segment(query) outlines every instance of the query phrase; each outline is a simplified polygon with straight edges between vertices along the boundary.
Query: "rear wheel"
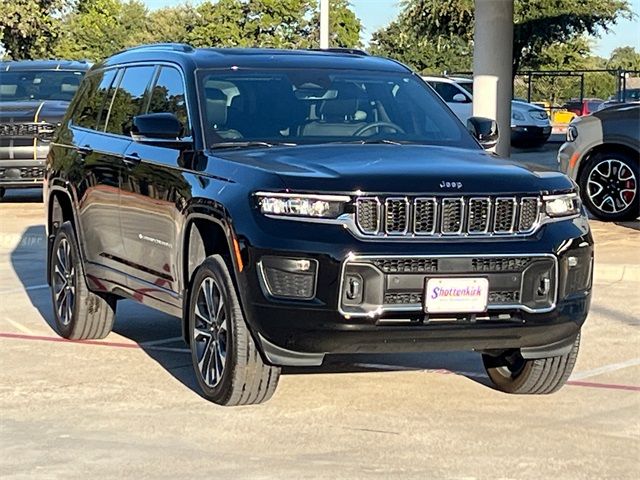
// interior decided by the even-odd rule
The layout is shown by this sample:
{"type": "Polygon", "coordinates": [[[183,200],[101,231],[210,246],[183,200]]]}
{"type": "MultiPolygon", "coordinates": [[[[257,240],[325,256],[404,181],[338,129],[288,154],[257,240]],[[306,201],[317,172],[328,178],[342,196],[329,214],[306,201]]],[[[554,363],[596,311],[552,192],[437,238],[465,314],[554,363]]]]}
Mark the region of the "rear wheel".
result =
{"type": "Polygon", "coordinates": [[[4,197],[5,193],[5,188],[0,187],[0,199],[2,199],[4,197]]]}
{"type": "Polygon", "coordinates": [[[564,355],[538,359],[524,359],[518,350],[513,350],[498,356],[483,355],[483,363],[490,379],[497,389],[508,393],[519,394],[550,394],[560,389],[569,378],[576,362],[580,340],[580,335],[578,335],[572,347],[571,351],[564,355]]]}
{"type": "Polygon", "coordinates": [[[50,260],[50,278],[52,301],[56,326],[61,336],[71,339],[98,339],[106,337],[111,331],[114,323],[116,304],[116,298],[110,295],[102,295],[89,291],[84,276],[84,272],[78,246],[72,224],[68,221],[63,223],[56,233],[51,252],[50,260]]]}
{"type": "Polygon", "coordinates": [[[247,327],[227,265],[221,256],[214,255],[207,258],[195,273],[189,301],[189,329],[192,359],[197,380],[206,398],[215,403],[228,406],[256,404],[264,402],[271,398],[278,383],[281,368],[265,364],[247,327]]]}
{"type": "Polygon", "coordinates": [[[640,216],[640,194],[638,184],[640,177],[639,173],[638,162],[623,153],[617,152],[600,152],[593,156],[581,172],[579,180],[582,198],[589,211],[599,219],[607,221],[617,221],[632,220],[640,216]]]}

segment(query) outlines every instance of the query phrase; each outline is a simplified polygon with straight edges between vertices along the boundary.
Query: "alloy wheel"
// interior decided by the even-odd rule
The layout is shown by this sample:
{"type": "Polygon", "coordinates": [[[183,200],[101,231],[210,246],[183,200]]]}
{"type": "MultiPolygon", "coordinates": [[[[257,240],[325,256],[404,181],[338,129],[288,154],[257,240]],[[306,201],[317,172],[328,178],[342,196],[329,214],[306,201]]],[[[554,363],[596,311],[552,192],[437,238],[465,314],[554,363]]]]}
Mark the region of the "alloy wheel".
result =
{"type": "Polygon", "coordinates": [[[617,159],[608,159],[600,162],[593,166],[587,178],[587,193],[591,202],[596,208],[605,213],[615,214],[627,209],[631,206],[637,194],[637,180],[635,175],[629,166],[617,159]]]}
{"type": "Polygon", "coordinates": [[[61,323],[66,326],[71,322],[73,313],[76,292],[75,279],[75,271],[71,251],[71,246],[66,238],[62,238],[59,243],[55,254],[54,275],[53,281],[54,287],[54,301],[57,314],[61,323]]]}
{"type": "Polygon", "coordinates": [[[229,336],[226,309],[226,298],[217,282],[212,277],[207,277],[201,283],[195,304],[193,336],[193,346],[197,360],[198,369],[202,379],[207,386],[214,387],[221,381],[223,375],[227,357],[227,348],[229,336]]]}

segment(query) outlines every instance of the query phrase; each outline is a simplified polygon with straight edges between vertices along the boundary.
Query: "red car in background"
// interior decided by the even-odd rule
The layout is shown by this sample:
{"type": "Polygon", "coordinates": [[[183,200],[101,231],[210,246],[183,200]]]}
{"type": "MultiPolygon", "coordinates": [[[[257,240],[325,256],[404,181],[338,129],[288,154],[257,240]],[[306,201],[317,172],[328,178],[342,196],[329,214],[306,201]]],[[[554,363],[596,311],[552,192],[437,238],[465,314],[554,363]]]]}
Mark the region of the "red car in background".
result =
{"type": "Polygon", "coordinates": [[[563,108],[570,112],[574,113],[578,116],[588,115],[598,110],[600,106],[604,101],[604,100],[596,98],[585,98],[581,100],[577,99],[572,99],[564,104],[563,108]]]}

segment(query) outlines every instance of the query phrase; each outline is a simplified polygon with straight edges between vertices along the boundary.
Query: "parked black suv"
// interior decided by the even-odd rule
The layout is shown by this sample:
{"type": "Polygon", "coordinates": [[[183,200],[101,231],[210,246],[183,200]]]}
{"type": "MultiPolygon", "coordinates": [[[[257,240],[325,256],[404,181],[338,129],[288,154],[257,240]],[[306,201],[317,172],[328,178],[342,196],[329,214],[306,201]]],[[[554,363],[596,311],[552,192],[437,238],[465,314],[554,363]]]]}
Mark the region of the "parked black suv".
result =
{"type": "MultiPolygon", "coordinates": [[[[239,49],[194,49],[185,45],[153,45],[125,51],[90,69],[55,139],[48,158],[46,184],[49,274],[57,328],[67,339],[102,338],[112,329],[117,298],[130,298],[181,318],[185,341],[190,344],[197,379],[207,399],[226,405],[260,403],[273,395],[282,366],[317,366],[330,353],[413,352],[440,350],[473,350],[481,352],[490,377],[498,389],[514,393],[550,393],[564,385],[576,361],[581,327],[589,310],[593,255],[592,235],[572,181],[560,173],[537,173],[487,154],[431,88],[405,67],[393,61],[354,52],[239,49]]],[[[495,122],[473,118],[468,125],[482,143],[495,142],[495,122]]]]}
{"type": "Polygon", "coordinates": [[[18,61],[0,62],[0,199],[8,188],[31,188],[42,184],[44,176],[44,167],[50,141],[55,128],[61,121],[70,102],[77,90],[83,75],[91,66],[84,62],[47,60],[45,61],[18,61]]]}

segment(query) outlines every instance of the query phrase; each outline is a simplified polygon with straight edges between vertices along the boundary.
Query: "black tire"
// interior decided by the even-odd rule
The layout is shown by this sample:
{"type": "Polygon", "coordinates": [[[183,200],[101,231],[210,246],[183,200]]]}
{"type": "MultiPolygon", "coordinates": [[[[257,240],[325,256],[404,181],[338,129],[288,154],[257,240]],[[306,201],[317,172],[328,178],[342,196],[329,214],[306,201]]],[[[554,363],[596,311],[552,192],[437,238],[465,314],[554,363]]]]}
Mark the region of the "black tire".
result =
{"type": "Polygon", "coordinates": [[[537,359],[523,359],[518,351],[512,351],[499,356],[483,355],[483,362],[489,377],[496,389],[513,394],[549,394],[557,391],[563,386],[569,378],[573,369],[578,355],[580,340],[579,333],[570,352],[564,355],[553,357],[537,359]]]}
{"type": "Polygon", "coordinates": [[[103,295],[91,292],[87,286],[75,233],[72,224],[68,221],[63,223],[56,233],[50,256],[50,279],[52,300],[55,322],[58,333],[65,338],[78,340],[83,339],[98,339],[105,338],[112,330],[115,316],[116,304],[116,297],[109,295],[103,295]]]}
{"type": "Polygon", "coordinates": [[[609,221],[624,221],[633,220],[640,216],[640,191],[639,184],[640,178],[638,161],[621,152],[597,152],[582,169],[578,180],[582,200],[591,214],[600,220],[609,221]],[[614,169],[622,165],[627,166],[618,169],[623,173],[622,177],[631,177],[627,180],[619,180],[620,174],[614,175],[614,169]],[[622,195],[628,196],[632,194],[626,192],[622,193],[621,189],[627,189],[632,186],[634,192],[632,198],[623,198],[622,195]],[[599,184],[605,189],[602,193],[596,194],[599,190],[599,184]],[[602,173],[610,173],[608,179],[602,173]],[[626,208],[621,206],[628,201],[626,208]],[[608,196],[612,199],[604,201],[608,196]],[[610,162],[614,162],[612,167],[610,162]]]}
{"type": "Polygon", "coordinates": [[[5,188],[1,187],[0,188],[0,200],[4,197],[5,193],[5,188]]]}
{"type": "Polygon", "coordinates": [[[217,254],[207,258],[196,270],[190,291],[188,318],[192,360],[197,380],[205,398],[217,404],[227,406],[258,404],[269,400],[277,387],[281,368],[265,364],[245,322],[236,291],[227,266],[223,258],[217,254]],[[210,292],[208,301],[206,292],[210,292]]]}

